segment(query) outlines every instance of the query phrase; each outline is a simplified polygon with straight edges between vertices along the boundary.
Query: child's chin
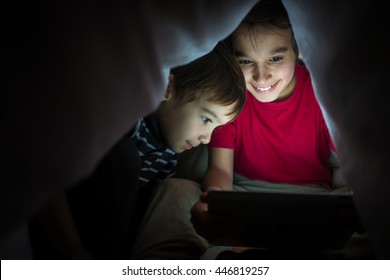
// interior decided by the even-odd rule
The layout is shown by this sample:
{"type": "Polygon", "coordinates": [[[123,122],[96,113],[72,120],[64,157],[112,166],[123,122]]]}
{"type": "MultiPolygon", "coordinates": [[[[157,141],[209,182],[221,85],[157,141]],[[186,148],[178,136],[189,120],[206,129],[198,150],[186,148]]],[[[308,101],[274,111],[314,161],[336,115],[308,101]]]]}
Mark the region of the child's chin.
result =
{"type": "Polygon", "coordinates": [[[176,153],[181,153],[185,151],[187,149],[183,148],[173,147],[170,149],[172,150],[176,153]]]}

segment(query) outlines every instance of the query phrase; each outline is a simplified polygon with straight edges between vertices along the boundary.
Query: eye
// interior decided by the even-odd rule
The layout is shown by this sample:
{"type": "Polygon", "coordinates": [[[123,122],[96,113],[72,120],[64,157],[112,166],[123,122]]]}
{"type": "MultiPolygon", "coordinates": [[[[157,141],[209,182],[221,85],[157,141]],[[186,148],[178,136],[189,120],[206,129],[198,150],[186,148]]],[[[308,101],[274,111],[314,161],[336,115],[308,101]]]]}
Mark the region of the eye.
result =
{"type": "Polygon", "coordinates": [[[238,63],[241,65],[248,65],[252,63],[254,61],[247,59],[242,59],[238,60],[238,63]]]}
{"type": "Polygon", "coordinates": [[[207,123],[210,123],[208,122],[212,123],[212,120],[204,116],[201,117],[204,124],[207,125],[207,123]]]}
{"type": "Polygon", "coordinates": [[[269,60],[272,62],[278,62],[284,59],[283,58],[282,56],[275,56],[277,57],[273,57],[269,60]]]}

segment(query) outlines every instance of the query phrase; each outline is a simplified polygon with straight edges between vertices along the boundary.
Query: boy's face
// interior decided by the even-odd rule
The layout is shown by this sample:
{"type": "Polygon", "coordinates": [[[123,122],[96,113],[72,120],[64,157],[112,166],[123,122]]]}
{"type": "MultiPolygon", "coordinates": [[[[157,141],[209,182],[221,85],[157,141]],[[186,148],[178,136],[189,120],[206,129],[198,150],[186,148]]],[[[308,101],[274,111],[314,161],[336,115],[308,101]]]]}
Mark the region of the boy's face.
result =
{"type": "Polygon", "coordinates": [[[291,95],[295,87],[295,72],[296,56],[293,49],[292,42],[292,34],[291,29],[270,29],[259,25],[254,27],[250,33],[248,26],[243,24],[234,32],[232,42],[236,58],[244,74],[247,88],[258,101],[265,102],[282,101],[291,95]]]}
{"type": "Polygon", "coordinates": [[[180,153],[184,151],[195,147],[201,144],[205,144],[209,143],[213,131],[216,127],[227,123],[232,120],[233,116],[225,116],[232,111],[234,104],[228,105],[219,105],[203,100],[196,101],[182,104],[177,104],[173,98],[161,104],[157,112],[157,117],[159,122],[163,137],[167,145],[175,152],[180,153]]]}

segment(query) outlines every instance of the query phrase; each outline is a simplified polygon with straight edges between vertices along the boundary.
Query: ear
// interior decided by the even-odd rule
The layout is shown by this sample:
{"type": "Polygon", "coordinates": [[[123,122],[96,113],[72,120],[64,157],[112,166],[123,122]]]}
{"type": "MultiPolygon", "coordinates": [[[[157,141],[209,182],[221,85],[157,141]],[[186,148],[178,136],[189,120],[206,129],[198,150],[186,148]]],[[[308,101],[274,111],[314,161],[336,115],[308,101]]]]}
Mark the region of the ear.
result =
{"type": "Polygon", "coordinates": [[[167,101],[171,99],[172,99],[175,94],[174,77],[174,75],[172,74],[170,74],[167,88],[165,95],[163,99],[163,101],[167,101]]]}
{"type": "Polygon", "coordinates": [[[299,64],[303,65],[304,63],[302,55],[300,51],[298,49],[298,52],[297,59],[296,59],[298,64],[299,64]]]}

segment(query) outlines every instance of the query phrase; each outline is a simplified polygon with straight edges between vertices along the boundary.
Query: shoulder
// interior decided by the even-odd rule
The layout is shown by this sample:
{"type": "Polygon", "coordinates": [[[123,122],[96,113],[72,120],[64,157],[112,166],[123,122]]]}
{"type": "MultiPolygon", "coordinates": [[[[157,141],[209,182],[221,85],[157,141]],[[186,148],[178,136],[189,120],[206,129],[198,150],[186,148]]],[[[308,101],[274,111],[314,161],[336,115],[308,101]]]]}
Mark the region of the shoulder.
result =
{"type": "Polygon", "coordinates": [[[138,119],[137,123],[136,123],[128,134],[127,136],[131,139],[139,138],[140,135],[144,137],[154,132],[155,128],[157,129],[158,127],[157,121],[154,113],[151,114],[145,117],[138,119]]]}
{"type": "Polygon", "coordinates": [[[311,78],[310,73],[304,64],[297,64],[295,70],[298,82],[310,82],[311,84],[311,78]]]}
{"type": "Polygon", "coordinates": [[[296,75],[296,89],[299,89],[299,91],[307,93],[314,95],[314,90],[313,88],[311,76],[309,71],[304,64],[297,64],[296,67],[295,71],[296,75]]]}
{"type": "Polygon", "coordinates": [[[133,139],[137,137],[138,134],[139,136],[140,129],[144,121],[142,117],[141,119],[138,119],[136,123],[132,128],[130,131],[127,135],[128,138],[133,139]]]}

